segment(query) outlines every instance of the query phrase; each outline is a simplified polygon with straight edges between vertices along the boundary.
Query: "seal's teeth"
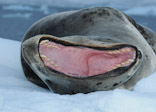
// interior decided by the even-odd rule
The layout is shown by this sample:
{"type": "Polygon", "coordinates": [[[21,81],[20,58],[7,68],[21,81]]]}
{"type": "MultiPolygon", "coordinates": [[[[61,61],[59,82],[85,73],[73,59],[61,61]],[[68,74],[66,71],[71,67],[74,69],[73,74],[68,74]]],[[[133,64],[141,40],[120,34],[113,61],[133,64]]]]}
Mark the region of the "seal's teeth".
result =
{"type": "Polygon", "coordinates": [[[61,70],[60,66],[59,68],[58,65],[51,61],[50,58],[49,58],[44,55],[39,55],[47,61],[47,62],[55,67],[59,70],[61,70]]]}
{"type": "Polygon", "coordinates": [[[121,53],[119,49],[118,51],[115,52],[120,53],[121,53]]]}
{"type": "Polygon", "coordinates": [[[128,59],[128,62],[134,62],[134,60],[132,59],[128,59]]]}
{"type": "Polygon", "coordinates": [[[113,52],[111,51],[107,52],[110,54],[113,54],[113,52]]]}
{"type": "Polygon", "coordinates": [[[123,49],[114,51],[110,51],[107,53],[112,54],[119,54],[128,52],[132,51],[128,48],[127,49],[123,49]]]}
{"type": "Polygon", "coordinates": [[[40,42],[41,45],[49,41],[50,40],[44,40],[40,42]]]}
{"type": "Polygon", "coordinates": [[[119,51],[110,51],[107,53],[112,54],[119,54],[121,52],[119,51]]]}
{"type": "Polygon", "coordinates": [[[50,58],[49,58],[44,55],[40,55],[41,57],[48,61],[50,61],[50,58]]]}
{"type": "Polygon", "coordinates": [[[122,64],[122,66],[123,66],[127,64],[124,62],[120,64],[122,64]]]}
{"type": "Polygon", "coordinates": [[[47,47],[49,45],[46,43],[42,44],[47,47]]]}
{"type": "Polygon", "coordinates": [[[114,67],[112,67],[112,71],[113,70],[117,68],[122,67],[135,61],[133,60],[135,59],[128,59],[127,61],[123,62],[120,64],[118,64],[114,67]]]}
{"type": "Polygon", "coordinates": [[[116,67],[121,67],[121,64],[117,64],[116,67]]]}
{"type": "Polygon", "coordinates": [[[56,68],[59,70],[63,69],[59,67],[60,68],[56,68]]]}
{"type": "Polygon", "coordinates": [[[128,60],[124,63],[129,64],[130,62],[128,60]]]}
{"type": "Polygon", "coordinates": [[[49,47],[54,48],[59,48],[59,47],[55,45],[51,45],[46,43],[42,45],[46,46],[44,47],[48,47],[51,48],[49,47]]]}
{"type": "Polygon", "coordinates": [[[118,52],[116,51],[112,51],[112,54],[118,54],[118,52]]]}
{"type": "Polygon", "coordinates": [[[136,56],[136,54],[134,54],[132,59],[135,60],[136,56]]]}
{"type": "Polygon", "coordinates": [[[52,47],[52,45],[48,45],[45,47],[52,47]]]}
{"type": "Polygon", "coordinates": [[[128,52],[130,52],[130,49],[128,48],[125,50],[128,52]]]}
{"type": "Polygon", "coordinates": [[[48,61],[50,61],[50,59],[48,58],[44,58],[48,61]]]}
{"type": "Polygon", "coordinates": [[[55,48],[60,48],[57,46],[52,46],[55,48]]]}
{"type": "Polygon", "coordinates": [[[118,54],[118,52],[116,51],[112,52],[115,54],[118,54]]]}
{"type": "Polygon", "coordinates": [[[58,67],[58,65],[56,64],[53,65],[56,67],[58,67]]]}
{"type": "Polygon", "coordinates": [[[112,70],[116,69],[118,67],[112,67],[112,70]]]}
{"type": "Polygon", "coordinates": [[[44,55],[39,55],[43,58],[48,58],[44,55]]]}
{"type": "Polygon", "coordinates": [[[53,64],[55,63],[51,61],[48,63],[53,64]]]}
{"type": "Polygon", "coordinates": [[[125,48],[127,49],[122,49],[121,52],[123,53],[130,52],[132,50],[129,48],[125,48]]]}
{"type": "Polygon", "coordinates": [[[120,50],[123,52],[126,52],[126,50],[124,49],[120,50]]]}

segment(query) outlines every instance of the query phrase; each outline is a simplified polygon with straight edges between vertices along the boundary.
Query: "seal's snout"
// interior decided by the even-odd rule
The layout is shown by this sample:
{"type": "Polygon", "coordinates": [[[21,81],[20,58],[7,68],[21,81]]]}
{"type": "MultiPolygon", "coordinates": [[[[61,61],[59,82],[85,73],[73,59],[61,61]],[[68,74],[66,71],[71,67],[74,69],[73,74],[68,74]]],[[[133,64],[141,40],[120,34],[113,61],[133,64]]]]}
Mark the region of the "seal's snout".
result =
{"type": "Polygon", "coordinates": [[[31,62],[35,63],[39,63],[38,60],[39,62],[38,58],[39,60],[38,49],[38,45],[40,37],[38,36],[33,37],[35,38],[31,38],[27,40],[24,42],[23,41],[22,48],[22,55],[27,63],[30,64],[31,64],[31,62]]]}

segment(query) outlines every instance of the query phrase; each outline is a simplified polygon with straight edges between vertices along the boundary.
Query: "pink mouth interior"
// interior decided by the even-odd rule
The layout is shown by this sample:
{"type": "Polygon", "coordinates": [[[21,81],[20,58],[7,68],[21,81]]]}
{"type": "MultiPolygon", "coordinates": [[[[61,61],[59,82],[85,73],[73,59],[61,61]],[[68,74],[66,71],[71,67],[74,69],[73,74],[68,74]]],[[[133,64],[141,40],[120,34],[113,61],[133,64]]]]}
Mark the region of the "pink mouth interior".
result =
{"type": "Polygon", "coordinates": [[[66,46],[52,42],[47,40],[44,40],[40,42],[39,49],[40,55],[45,65],[46,66],[55,70],[63,73],[70,76],[77,77],[84,77],[93,76],[108,72],[120,67],[123,67],[128,66],[134,62],[135,58],[136,52],[133,48],[129,47],[122,48],[118,50],[98,50],[90,48],[81,47],[76,47],[66,46]]]}

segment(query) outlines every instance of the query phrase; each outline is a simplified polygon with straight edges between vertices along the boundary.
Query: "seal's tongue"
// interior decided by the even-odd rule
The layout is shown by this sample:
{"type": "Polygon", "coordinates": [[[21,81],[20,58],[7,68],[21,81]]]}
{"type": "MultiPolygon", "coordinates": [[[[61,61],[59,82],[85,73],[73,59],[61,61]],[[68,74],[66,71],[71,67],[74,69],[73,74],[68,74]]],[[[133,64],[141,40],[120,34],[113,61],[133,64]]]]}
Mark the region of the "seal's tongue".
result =
{"type": "Polygon", "coordinates": [[[70,76],[77,77],[85,77],[92,76],[104,73],[120,67],[124,67],[129,65],[134,62],[135,56],[135,51],[133,48],[129,47],[122,48],[118,50],[97,50],[89,48],[83,47],[64,46],[60,44],[55,43],[47,40],[44,40],[40,42],[39,49],[40,55],[46,67],[47,66],[55,70],[63,73],[70,76]]]}

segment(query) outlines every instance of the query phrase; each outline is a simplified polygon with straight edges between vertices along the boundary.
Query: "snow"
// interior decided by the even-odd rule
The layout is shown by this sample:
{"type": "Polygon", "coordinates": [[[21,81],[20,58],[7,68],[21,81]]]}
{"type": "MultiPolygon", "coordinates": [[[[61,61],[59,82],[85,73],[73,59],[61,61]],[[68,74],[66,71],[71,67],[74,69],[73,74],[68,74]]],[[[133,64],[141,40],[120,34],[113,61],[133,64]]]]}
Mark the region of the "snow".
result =
{"type": "Polygon", "coordinates": [[[20,70],[21,68],[20,63],[20,59],[19,61],[20,57],[20,42],[16,41],[9,40],[0,38],[0,49],[1,53],[0,58],[0,64],[1,66],[5,66],[5,67],[17,70],[20,70]]]}
{"type": "Polygon", "coordinates": [[[124,11],[126,13],[130,15],[140,15],[138,16],[142,15],[146,15],[147,16],[152,15],[156,16],[156,6],[141,6],[143,7],[138,7],[134,8],[124,11]]]}
{"type": "MultiPolygon", "coordinates": [[[[1,53],[0,58],[0,112],[156,112],[156,72],[152,74],[152,75],[148,77],[143,79],[137,83],[133,91],[117,89],[109,91],[100,91],[87,94],[83,94],[81,93],[73,95],[61,95],[53,93],[30,82],[26,79],[22,70],[20,59],[20,50],[21,42],[10,40],[0,38],[0,49],[1,53]]],[[[0,4],[5,4],[1,9],[8,11],[15,11],[12,13],[7,13],[2,15],[3,18],[21,18],[28,19],[32,17],[33,12],[41,12],[46,15],[51,14],[50,7],[79,8],[98,6],[109,6],[115,8],[122,9],[126,14],[131,15],[149,16],[152,15],[156,16],[156,0],[92,0],[88,1],[82,0],[1,0],[0,4]],[[38,5],[37,7],[30,5],[38,5]]]]}
{"type": "Polygon", "coordinates": [[[26,80],[21,68],[20,59],[20,49],[21,43],[17,41],[9,40],[0,38],[0,49],[1,53],[0,58],[0,112],[156,112],[156,91],[155,87],[156,83],[156,73],[155,73],[147,78],[145,78],[138,82],[133,91],[123,90],[118,89],[110,91],[103,91],[95,92],[87,94],[83,94],[81,93],[73,95],[61,95],[50,92],[50,91],[37,86],[26,80]]]}
{"type": "Polygon", "coordinates": [[[156,93],[156,90],[154,85],[156,85],[156,75],[153,75],[147,78],[141,80],[143,81],[138,82],[136,86],[135,87],[135,91],[139,92],[152,93],[156,93]]]}

